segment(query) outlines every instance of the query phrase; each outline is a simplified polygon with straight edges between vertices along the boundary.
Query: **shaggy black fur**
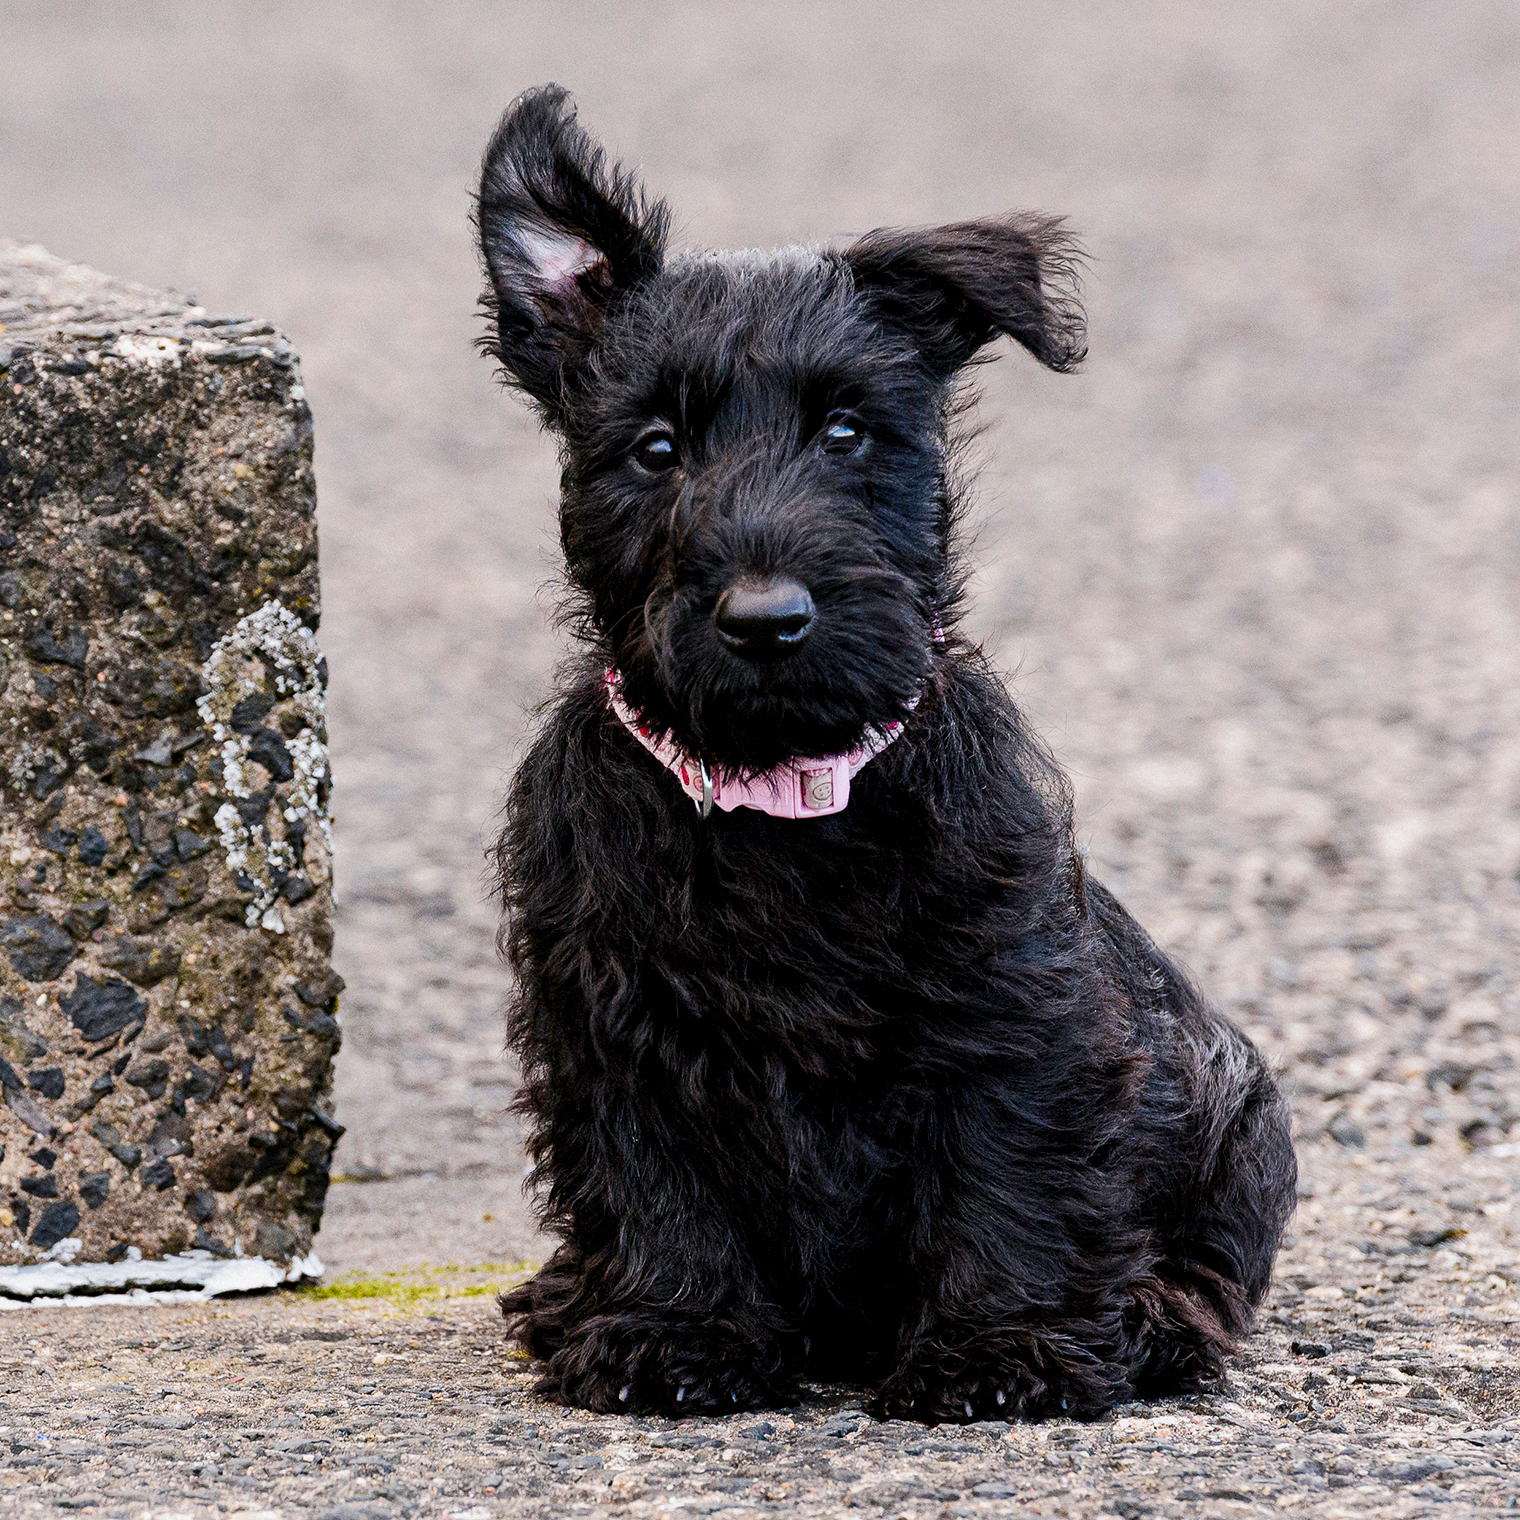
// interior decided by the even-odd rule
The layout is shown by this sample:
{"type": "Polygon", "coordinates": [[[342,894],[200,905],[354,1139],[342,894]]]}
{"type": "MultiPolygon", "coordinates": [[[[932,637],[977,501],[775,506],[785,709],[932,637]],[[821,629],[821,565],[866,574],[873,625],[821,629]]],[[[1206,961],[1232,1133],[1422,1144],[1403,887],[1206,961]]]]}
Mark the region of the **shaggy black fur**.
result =
{"type": "Polygon", "coordinates": [[[1069,787],[977,650],[958,637],[952,430],[957,372],[999,333],[1058,370],[1083,357],[1072,242],[1057,221],[1018,216],[915,232],[876,232],[844,250],[665,256],[667,211],[606,163],[553,86],[516,101],[487,148],[478,212],[495,330],[487,346],[563,440],[562,538],[584,644],[514,785],[498,855],[516,993],[510,1020],[547,1222],[564,1241],[542,1273],[503,1300],[552,1397],[595,1409],[697,1414],[788,1402],[801,1375],[873,1380],[882,1412],[929,1421],[1098,1413],[1116,1401],[1213,1385],[1265,1290],[1296,1182],[1285,1106],[1259,1056],[1084,869],[1073,840],[1069,787]],[[614,664],[647,721],[727,772],[758,774],[789,758],[848,750],[869,726],[904,719],[904,735],[864,769],[842,814],[793,822],[742,809],[705,818],[609,712],[601,677],[614,664]],[[808,588],[817,612],[811,633],[782,659],[753,660],[717,635],[713,611],[728,586],[781,576],[808,588]]]}

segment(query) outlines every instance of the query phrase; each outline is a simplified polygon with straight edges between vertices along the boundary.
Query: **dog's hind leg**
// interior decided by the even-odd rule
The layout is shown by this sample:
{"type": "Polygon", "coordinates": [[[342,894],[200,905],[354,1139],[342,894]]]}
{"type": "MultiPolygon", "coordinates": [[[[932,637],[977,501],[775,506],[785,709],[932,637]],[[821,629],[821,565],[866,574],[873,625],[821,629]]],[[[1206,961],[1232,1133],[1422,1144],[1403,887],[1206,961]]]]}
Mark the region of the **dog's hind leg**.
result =
{"type": "Polygon", "coordinates": [[[1180,1177],[1166,1221],[1164,1255],[1150,1275],[1132,1288],[1133,1373],[1138,1394],[1160,1396],[1218,1384],[1226,1358],[1251,1328],[1257,1307],[1266,1293],[1279,1241],[1295,1203],[1297,1174],[1287,1105],[1257,1051],[1232,1027],[1200,1006],[1189,1010],[1180,1043],[1193,1100],[1188,1172],[1180,1177]]]}
{"type": "Polygon", "coordinates": [[[1126,1357],[1138,1392],[1157,1395],[1218,1384],[1228,1355],[1248,1331],[1267,1288],[1280,1237],[1296,1201],[1296,1166],[1291,1143],[1289,1110],[1259,1052],[1243,1034],[1213,1010],[1181,969],[1163,953],[1101,884],[1089,877],[1084,884],[1094,920],[1111,947],[1110,970],[1129,1000],[1136,1034],[1153,1065],[1136,1115],[1148,1139],[1142,1147],[1143,1196],[1156,1259],[1129,1290],[1126,1357]]]}

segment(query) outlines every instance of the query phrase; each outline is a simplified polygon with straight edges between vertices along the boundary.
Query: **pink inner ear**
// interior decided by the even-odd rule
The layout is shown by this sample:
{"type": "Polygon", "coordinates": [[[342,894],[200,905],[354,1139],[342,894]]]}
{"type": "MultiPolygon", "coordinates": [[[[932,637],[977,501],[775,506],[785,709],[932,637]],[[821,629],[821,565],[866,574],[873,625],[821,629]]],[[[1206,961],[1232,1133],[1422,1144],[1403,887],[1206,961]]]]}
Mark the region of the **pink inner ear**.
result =
{"type": "Polygon", "coordinates": [[[571,234],[548,230],[523,228],[518,232],[521,246],[532,265],[534,276],[550,289],[561,289],[572,284],[578,275],[601,261],[603,255],[588,242],[571,234]]]}

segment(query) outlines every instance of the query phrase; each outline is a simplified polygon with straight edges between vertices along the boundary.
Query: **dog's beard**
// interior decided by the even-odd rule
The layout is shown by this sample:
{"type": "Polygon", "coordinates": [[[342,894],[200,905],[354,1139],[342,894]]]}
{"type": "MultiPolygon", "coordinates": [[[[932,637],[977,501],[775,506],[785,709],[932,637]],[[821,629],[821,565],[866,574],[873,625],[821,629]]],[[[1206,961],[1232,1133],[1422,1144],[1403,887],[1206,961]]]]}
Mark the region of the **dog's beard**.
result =
{"type": "Polygon", "coordinates": [[[653,594],[645,604],[640,627],[619,655],[624,697],[649,720],[729,773],[749,777],[762,774],[789,760],[845,753],[859,745],[869,730],[907,719],[921,691],[930,664],[931,624],[925,612],[900,594],[876,592],[861,582],[844,598],[820,597],[817,627],[803,648],[770,662],[747,661],[723,647],[697,597],[689,593],[653,594]]]}

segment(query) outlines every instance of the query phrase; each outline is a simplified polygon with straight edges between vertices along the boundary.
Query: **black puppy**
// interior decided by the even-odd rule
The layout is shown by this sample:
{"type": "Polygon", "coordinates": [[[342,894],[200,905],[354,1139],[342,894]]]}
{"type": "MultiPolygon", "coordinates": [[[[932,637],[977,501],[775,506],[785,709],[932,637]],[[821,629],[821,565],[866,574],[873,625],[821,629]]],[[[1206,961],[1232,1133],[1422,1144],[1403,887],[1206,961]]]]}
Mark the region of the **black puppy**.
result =
{"type": "Polygon", "coordinates": [[[582,647],[513,786],[498,855],[516,993],[510,1020],[547,1222],[564,1240],[542,1273],[502,1301],[554,1398],[604,1411],[718,1412],[791,1400],[801,1374],[877,1382],[882,1412],[929,1421],[1097,1413],[1117,1401],[1215,1384],[1263,1294],[1296,1187],[1287,1113],[1263,1061],[1085,870],[1073,841],[1069,787],[977,650],[959,638],[952,428],[959,371],[1000,332],[1058,371],[1084,356],[1072,243],[1057,221],[1019,215],[918,231],[876,231],[846,249],[666,255],[668,215],[587,138],[564,91],[550,86],[514,103],[487,149],[477,209],[494,327],[486,345],[563,441],[562,537],[582,647]]]}

